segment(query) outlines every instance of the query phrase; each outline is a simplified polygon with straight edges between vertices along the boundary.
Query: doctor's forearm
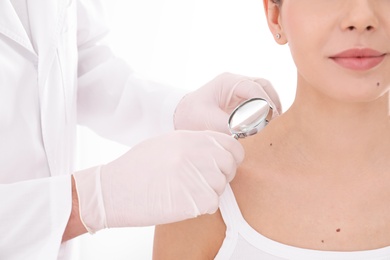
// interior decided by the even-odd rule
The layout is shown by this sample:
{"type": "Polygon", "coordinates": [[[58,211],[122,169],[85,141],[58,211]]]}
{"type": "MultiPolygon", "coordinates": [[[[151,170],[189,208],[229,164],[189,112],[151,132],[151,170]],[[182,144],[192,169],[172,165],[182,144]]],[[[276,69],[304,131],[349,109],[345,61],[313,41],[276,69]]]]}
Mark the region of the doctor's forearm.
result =
{"type": "Polygon", "coordinates": [[[63,235],[62,242],[72,239],[87,232],[87,231],[82,222],[80,217],[79,210],[79,205],[77,192],[75,182],[73,176],[72,177],[72,210],[65,230],[63,235]]]}

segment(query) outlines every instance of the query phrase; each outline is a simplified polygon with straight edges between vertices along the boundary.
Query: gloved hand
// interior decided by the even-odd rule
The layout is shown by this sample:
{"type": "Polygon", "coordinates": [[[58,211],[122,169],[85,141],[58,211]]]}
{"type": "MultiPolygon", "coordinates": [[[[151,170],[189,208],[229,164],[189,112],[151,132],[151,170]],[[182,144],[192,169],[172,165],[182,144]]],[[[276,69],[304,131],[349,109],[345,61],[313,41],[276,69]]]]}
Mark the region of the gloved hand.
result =
{"type": "Polygon", "coordinates": [[[147,140],[135,146],[122,156],[116,160],[103,166],[94,167],[89,169],[74,173],[75,182],[78,195],[81,220],[88,231],[92,233],[107,227],[124,227],[153,225],[173,222],[195,217],[201,214],[213,213],[217,210],[219,203],[219,196],[224,190],[227,183],[232,180],[235,175],[236,169],[243,159],[244,151],[239,142],[230,136],[224,134],[208,131],[193,132],[189,131],[176,131],[171,133],[147,140]]]}
{"type": "Polygon", "coordinates": [[[259,78],[252,78],[229,73],[223,73],[199,89],[186,95],[179,103],[175,111],[174,120],[175,129],[200,130],[212,130],[229,134],[227,122],[230,114],[234,108],[247,99],[258,97],[267,100],[273,108],[273,117],[278,116],[282,111],[280,100],[275,90],[269,81],[259,78]]]}

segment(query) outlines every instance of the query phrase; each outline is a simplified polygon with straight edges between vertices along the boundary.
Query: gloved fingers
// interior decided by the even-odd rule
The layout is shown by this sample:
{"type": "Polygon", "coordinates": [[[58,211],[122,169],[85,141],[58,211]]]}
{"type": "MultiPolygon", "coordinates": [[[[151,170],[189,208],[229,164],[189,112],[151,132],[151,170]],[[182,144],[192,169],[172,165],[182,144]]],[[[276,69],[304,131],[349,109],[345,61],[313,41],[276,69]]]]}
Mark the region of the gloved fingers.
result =
{"type": "Polygon", "coordinates": [[[219,181],[221,181],[218,183],[219,187],[218,192],[222,189],[222,193],[223,191],[227,183],[228,183],[234,179],[239,163],[235,160],[230,152],[226,151],[225,153],[220,152],[219,154],[214,157],[214,162],[220,171],[224,178],[223,183],[221,178],[219,181]]]}
{"type": "Polygon", "coordinates": [[[207,200],[205,201],[203,201],[199,203],[197,203],[197,206],[199,210],[200,214],[212,214],[216,212],[218,210],[219,206],[219,198],[220,194],[214,193],[210,193],[209,195],[208,193],[207,200]]]}
{"type": "Polygon", "coordinates": [[[207,150],[195,155],[195,157],[185,159],[186,170],[182,172],[184,179],[183,183],[188,184],[191,186],[196,187],[198,191],[196,196],[199,200],[207,194],[214,193],[219,195],[223,192],[226,186],[227,182],[227,175],[230,174],[225,174],[221,168],[222,163],[216,161],[221,161],[221,158],[229,156],[233,162],[234,160],[231,155],[225,149],[218,145],[218,146],[211,147],[207,150]]]}
{"type": "MultiPolygon", "coordinates": [[[[219,194],[211,186],[206,179],[205,176],[210,176],[216,172],[210,173],[209,170],[206,174],[202,171],[197,170],[197,174],[186,174],[191,178],[188,183],[191,187],[190,190],[188,185],[180,186],[181,191],[175,192],[170,196],[174,201],[173,205],[181,205],[181,209],[185,216],[184,219],[196,217],[200,215],[209,213],[209,214],[213,213],[218,209],[219,205],[219,194]]],[[[192,169],[195,165],[192,163],[190,163],[192,169]]],[[[224,178],[226,183],[226,179],[221,173],[220,175],[224,178]]]]}
{"type": "Polygon", "coordinates": [[[245,100],[256,97],[267,98],[269,98],[268,93],[263,89],[261,84],[247,78],[241,80],[236,83],[233,89],[233,95],[242,99],[243,100],[245,100]]]}
{"type": "Polygon", "coordinates": [[[244,157],[244,149],[238,141],[232,137],[221,134],[214,139],[217,144],[217,146],[213,148],[209,149],[210,156],[213,160],[212,170],[209,174],[205,174],[205,178],[209,183],[212,188],[219,194],[223,192],[227,183],[231,181],[235,176],[238,165],[243,161],[244,157]]]}
{"type": "Polygon", "coordinates": [[[269,101],[272,105],[273,109],[273,117],[275,117],[281,114],[282,114],[282,107],[280,99],[275,89],[269,81],[265,79],[261,78],[254,78],[253,80],[260,85],[262,90],[266,93],[269,98],[268,102],[269,101]]]}
{"type": "Polygon", "coordinates": [[[228,72],[225,72],[219,75],[214,79],[219,80],[222,85],[231,85],[233,81],[234,82],[239,82],[245,79],[248,79],[248,77],[238,74],[236,74],[228,72]]]}
{"type": "Polygon", "coordinates": [[[183,210],[184,217],[174,220],[176,221],[180,221],[184,219],[187,219],[196,217],[200,215],[208,214],[212,214],[216,212],[218,210],[219,206],[219,198],[221,196],[214,192],[209,192],[201,195],[203,196],[191,197],[192,203],[185,202],[179,203],[184,206],[187,205],[193,205],[193,206],[183,210]]]}
{"type": "Polygon", "coordinates": [[[206,181],[208,186],[218,195],[221,195],[224,191],[229,179],[234,177],[235,173],[235,168],[233,169],[228,167],[219,161],[213,159],[213,164],[212,170],[202,172],[202,177],[206,181]]]}
{"type": "Polygon", "coordinates": [[[240,102],[241,103],[246,100],[251,98],[258,97],[262,98],[268,101],[273,109],[273,117],[280,115],[281,111],[281,106],[279,98],[276,92],[272,86],[268,81],[264,79],[259,78],[257,79],[244,79],[237,83],[234,89],[234,96],[237,96],[234,100],[241,99],[240,102]]]}
{"type": "Polygon", "coordinates": [[[230,131],[228,127],[229,114],[228,114],[224,111],[220,109],[215,109],[214,113],[210,116],[207,117],[208,119],[213,121],[208,124],[208,129],[222,133],[226,134],[231,135],[230,131]]]}
{"type": "MultiPolygon", "coordinates": [[[[231,113],[234,108],[244,101],[250,98],[257,97],[256,88],[252,86],[256,84],[248,77],[237,74],[227,73],[227,72],[219,75],[215,80],[215,86],[219,86],[214,90],[218,92],[215,93],[218,98],[219,107],[227,113],[231,113]]],[[[257,89],[260,86],[256,85],[257,89]]],[[[260,91],[260,97],[262,94],[260,91]]]]}
{"type": "Polygon", "coordinates": [[[215,142],[218,144],[231,154],[238,166],[244,160],[244,156],[245,154],[243,146],[233,137],[225,134],[211,131],[205,131],[207,134],[214,138],[215,142]]]}

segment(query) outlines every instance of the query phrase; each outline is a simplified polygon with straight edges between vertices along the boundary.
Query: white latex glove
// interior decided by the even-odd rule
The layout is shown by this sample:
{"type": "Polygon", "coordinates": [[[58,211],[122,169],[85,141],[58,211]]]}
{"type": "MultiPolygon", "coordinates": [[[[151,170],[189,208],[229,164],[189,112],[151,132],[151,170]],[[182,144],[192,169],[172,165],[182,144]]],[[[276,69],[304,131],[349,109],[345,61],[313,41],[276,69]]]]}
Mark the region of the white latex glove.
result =
{"type": "Polygon", "coordinates": [[[171,133],[145,141],[135,146],[118,159],[105,165],[74,173],[74,177],[79,200],[80,214],[82,221],[89,232],[93,233],[101,229],[109,227],[125,227],[154,225],[173,222],[195,217],[201,214],[213,213],[218,209],[219,197],[223,192],[227,183],[232,180],[235,175],[237,166],[243,161],[244,151],[240,143],[229,135],[208,131],[193,132],[189,131],[176,131],[171,133]]]}
{"type": "Polygon", "coordinates": [[[282,111],[281,104],[277,93],[269,81],[261,78],[252,78],[235,74],[227,73],[223,73],[197,90],[186,95],[179,103],[175,111],[174,120],[175,129],[202,130],[212,130],[229,134],[227,122],[230,114],[234,108],[244,101],[251,98],[263,98],[269,102],[273,109],[273,117],[278,116],[282,111]]]}

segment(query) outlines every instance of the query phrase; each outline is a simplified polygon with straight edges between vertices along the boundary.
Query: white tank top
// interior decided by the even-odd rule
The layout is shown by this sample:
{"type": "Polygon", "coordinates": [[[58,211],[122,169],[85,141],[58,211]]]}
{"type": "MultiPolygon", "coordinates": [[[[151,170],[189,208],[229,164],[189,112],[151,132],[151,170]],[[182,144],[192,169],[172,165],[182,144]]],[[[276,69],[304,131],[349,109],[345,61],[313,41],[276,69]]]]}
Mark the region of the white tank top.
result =
{"type": "Polygon", "coordinates": [[[272,240],[262,235],[253,229],[244,219],[240,211],[231,187],[228,185],[220,201],[220,209],[222,216],[227,228],[226,232],[226,236],[220,249],[215,259],[218,260],[238,259],[247,260],[255,259],[259,260],[306,260],[366,260],[390,260],[390,246],[383,248],[372,250],[348,252],[323,251],[304,249],[286,245],[272,240]]]}

